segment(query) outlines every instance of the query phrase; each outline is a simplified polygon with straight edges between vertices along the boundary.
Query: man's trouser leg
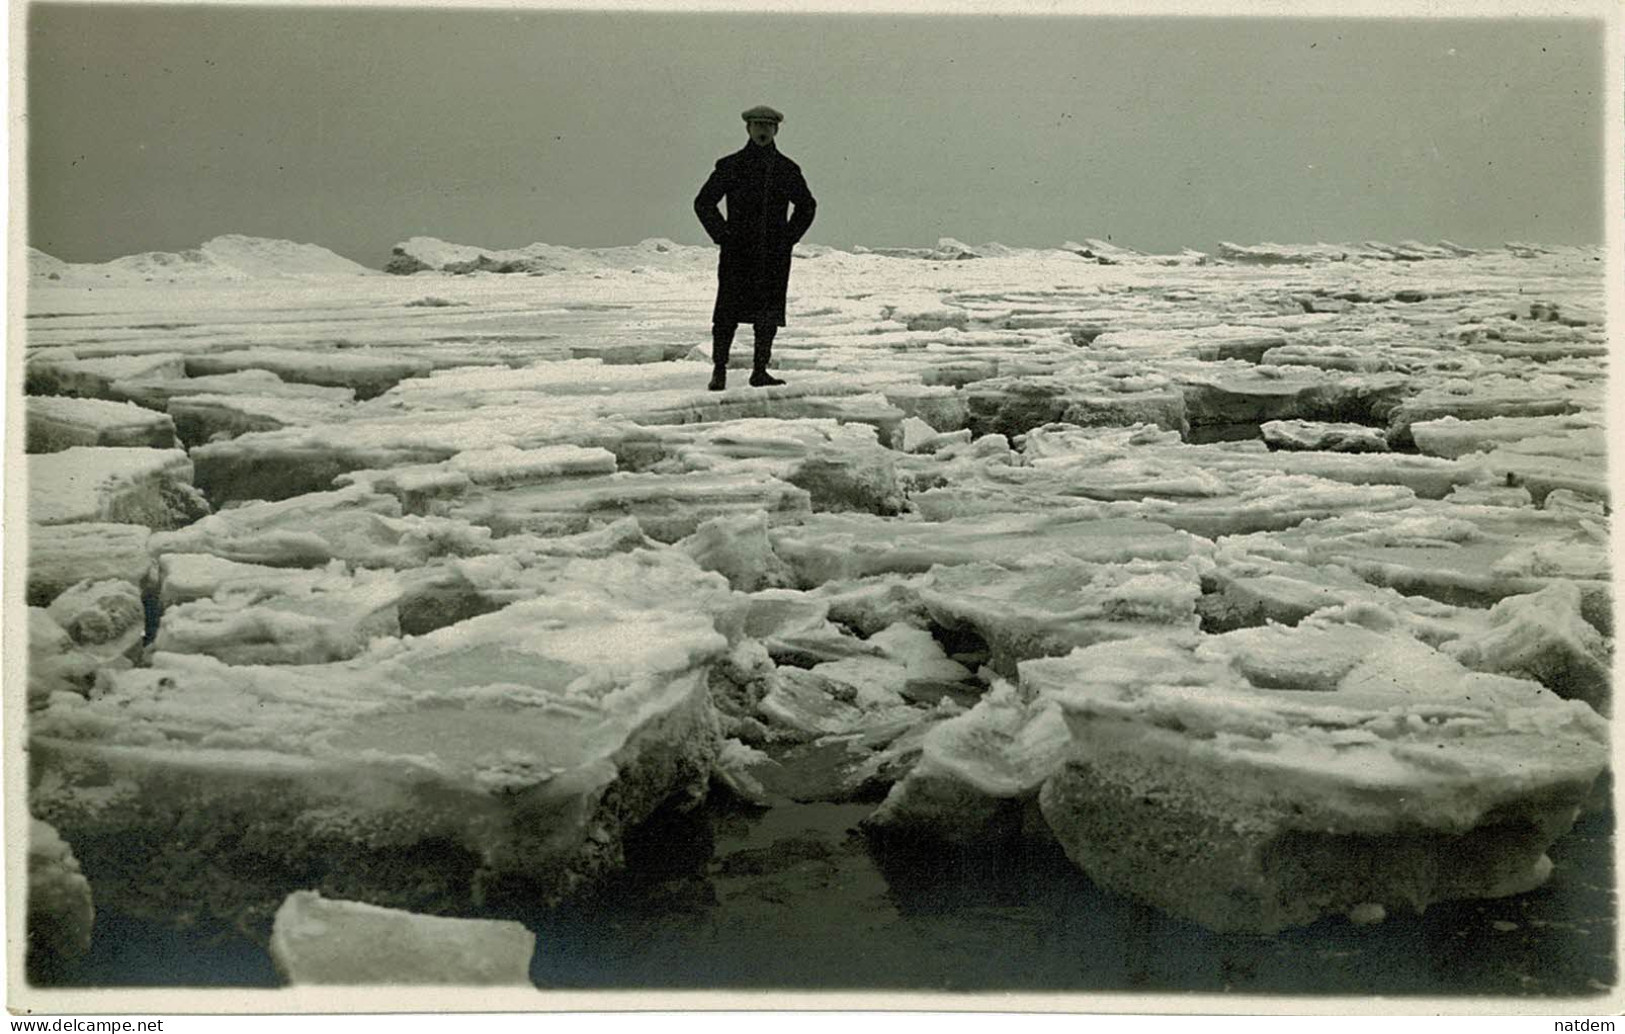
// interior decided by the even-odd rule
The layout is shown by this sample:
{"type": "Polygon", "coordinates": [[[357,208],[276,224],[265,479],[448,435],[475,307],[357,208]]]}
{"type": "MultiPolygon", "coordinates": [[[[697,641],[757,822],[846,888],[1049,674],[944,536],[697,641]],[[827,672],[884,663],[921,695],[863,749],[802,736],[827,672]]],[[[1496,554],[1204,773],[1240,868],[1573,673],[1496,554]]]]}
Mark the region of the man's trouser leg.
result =
{"type": "Polygon", "coordinates": [[[754,344],[753,371],[749,383],[754,386],[762,386],[783,385],[783,381],[768,374],[767,369],[771,356],[773,342],[777,331],[777,325],[768,321],[762,321],[754,325],[754,344]]]}
{"type": "Polygon", "coordinates": [[[708,386],[710,390],[723,390],[726,385],[726,372],[732,343],[738,323],[713,323],[713,374],[708,386]]]}

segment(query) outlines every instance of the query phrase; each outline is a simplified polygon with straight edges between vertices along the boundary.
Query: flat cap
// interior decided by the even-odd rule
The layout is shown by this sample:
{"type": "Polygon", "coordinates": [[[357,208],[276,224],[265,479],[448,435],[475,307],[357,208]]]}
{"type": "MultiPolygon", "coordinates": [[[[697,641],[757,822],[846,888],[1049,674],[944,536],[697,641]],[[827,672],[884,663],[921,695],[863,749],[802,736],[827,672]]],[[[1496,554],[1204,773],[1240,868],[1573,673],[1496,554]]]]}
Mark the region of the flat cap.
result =
{"type": "Polygon", "coordinates": [[[777,124],[783,121],[784,115],[773,108],[763,105],[759,105],[742,112],[742,118],[747,122],[769,122],[777,124]]]}

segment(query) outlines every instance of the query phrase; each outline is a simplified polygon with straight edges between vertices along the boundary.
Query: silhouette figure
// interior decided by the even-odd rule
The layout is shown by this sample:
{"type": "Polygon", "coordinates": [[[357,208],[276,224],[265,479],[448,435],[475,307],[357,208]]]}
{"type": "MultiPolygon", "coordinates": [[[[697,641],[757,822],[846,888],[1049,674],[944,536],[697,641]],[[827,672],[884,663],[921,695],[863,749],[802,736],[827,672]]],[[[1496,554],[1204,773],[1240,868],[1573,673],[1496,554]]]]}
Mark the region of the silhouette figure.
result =
{"type": "Polygon", "coordinates": [[[754,330],[754,362],[749,384],[759,387],[784,384],[766,371],[777,329],[785,324],[785,300],[793,248],[813,221],[817,205],[797,164],[777,150],[774,140],[783,114],[760,105],[742,113],[749,139],[742,149],[720,159],[694,201],[695,211],[711,239],[720,246],[717,295],[713,313],[713,374],[708,386],[713,392],[725,389],[727,363],[737,325],[750,322],[754,330]],[[726,198],[726,218],[718,211],[718,203],[726,198]]]}

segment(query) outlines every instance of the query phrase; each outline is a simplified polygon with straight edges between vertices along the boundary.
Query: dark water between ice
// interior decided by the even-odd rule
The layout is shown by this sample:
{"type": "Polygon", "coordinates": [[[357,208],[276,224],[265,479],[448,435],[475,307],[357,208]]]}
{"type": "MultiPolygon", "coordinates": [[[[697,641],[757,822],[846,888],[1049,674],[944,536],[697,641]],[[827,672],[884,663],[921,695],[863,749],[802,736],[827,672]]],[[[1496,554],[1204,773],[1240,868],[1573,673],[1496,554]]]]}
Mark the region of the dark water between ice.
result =
{"type": "MultiPolygon", "coordinates": [[[[823,990],[1228,992],[1266,994],[1570,996],[1597,993],[1616,982],[1612,815],[1591,813],[1551,849],[1555,870],[1544,888],[1517,898],[1436,905],[1423,916],[1396,916],[1370,928],[1333,920],[1271,937],[1218,935],[1097,889],[1054,848],[978,856],[942,852],[910,858],[875,855],[850,829],[873,805],[785,804],[760,813],[714,808],[654,829],[628,846],[631,869],[594,902],[525,917],[539,939],[531,977],[543,989],[777,989],[823,990]]],[[[205,940],[99,916],[95,954],[70,980],[74,984],[268,986],[276,982],[267,954],[244,938],[205,940]]]]}
{"type": "Polygon", "coordinates": [[[1555,868],[1547,887],[1519,898],[1437,905],[1421,917],[1397,917],[1364,929],[1338,919],[1271,937],[1218,935],[1096,888],[1054,847],[996,856],[944,853],[878,862],[860,840],[845,833],[872,805],[782,805],[760,818],[712,816],[716,856],[705,873],[629,881],[615,908],[554,916],[536,925],[541,946],[531,973],[540,987],[880,988],[961,991],[1231,991],[1245,993],[1572,995],[1597,993],[1615,982],[1612,816],[1590,815],[1550,851],[1555,868]]]}

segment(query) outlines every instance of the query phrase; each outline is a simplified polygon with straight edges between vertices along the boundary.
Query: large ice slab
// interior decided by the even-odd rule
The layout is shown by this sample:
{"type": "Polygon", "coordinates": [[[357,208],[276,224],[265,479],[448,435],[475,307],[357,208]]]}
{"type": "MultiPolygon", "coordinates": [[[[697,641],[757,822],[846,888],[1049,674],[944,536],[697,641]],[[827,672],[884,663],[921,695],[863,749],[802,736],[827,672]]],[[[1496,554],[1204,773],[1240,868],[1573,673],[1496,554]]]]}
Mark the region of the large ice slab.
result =
{"type": "Polygon", "coordinates": [[[30,709],[47,706],[55,694],[64,693],[86,697],[106,673],[130,668],[140,658],[145,628],[143,598],[132,584],[118,580],[86,581],[69,588],[46,608],[30,607],[27,616],[28,635],[27,698],[30,709]]]}
{"type": "Polygon", "coordinates": [[[132,404],[63,396],[36,396],[25,399],[27,451],[31,453],[55,452],[74,446],[146,447],[168,449],[176,446],[176,428],[171,417],[132,404]]]}
{"type": "Polygon", "coordinates": [[[737,591],[753,593],[766,588],[781,586],[789,578],[783,564],[773,552],[768,538],[769,516],[761,510],[752,513],[723,515],[711,518],[698,525],[694,533],[678,542],[677,546],[694,558],[703,569],[722,574],[737,591]]]}
{"type": "Polygon", "coordinates": [[[765,512],[773,524],[798,521],[812,511],[807,491],[766,475],[747,473],[693,473],[677,475],[622,473],[564,479],[551,483],[469,493],[446,504],[443,511],[448,517],[489,528],[498,535],[525,533],[545,536],[580,533],[632,516],[647,535],[661,542],[674,542],[694,534],[703,523],[717,518],[765,512]]]}
{"type": "Polygon", "coordinates": [[[1346,245],[1317,244],[1313,245],[1284,245],[1267,242],[1251,245],[1220,241],[1214,253],[1216,257],[1229,261],[1260,265],[1299,264],[1305,265],[1319,262],[1344,261],[1349,257],[1350,247],[1346,245]]]}
{"type": "Polygon", "coordinates": [[[92,580],[119,579],[140,586],[147,584],[154,560],[148,550],[151,528],[136,524],[91,522],[78,524],[50,525],[29,524],[28,535],[27,598],[30,605],[45,606],[69,587],[87,578],[92,580]]]}
{"type": "Polygon", "coordinates": [[[1132,499],[1146,496],[1195,497],[1219,495],[1227,477],[1249,473],[1255,480],[1272,476],[1304,475],[1353,485],[1401,486],[1424,498],[1441,498],[1458,486],[1483,482],[1490,476],[1475,462],[1412,455],[1272,452],[1259,440],[1190,446],[1144,427],[1089,429],[1058,426],[1037,429],[1025,437],[1022,450],[1032,468],[1066,474],[1080,488],[1067,494],[1106,499],[1132,499]]]}
{"type": "Polygon", "coordinates": [[[1049,423],[1062,422],[1082,426],[1121,426],[1143,423],[1182,433],[1190,428],[1184,393],[1163,374],[1125,364],[1100,370],[1045,377],[1003,377],[981,380],[965,390],[969,426],[974,435],[1001,434],[1012,437],[1049,423]]]}
{"type": "MultiPolygon", "coordinates": [[[[1362,340],[1358,345],[1317,341],[1297,341],[1269,349],[1261,357],[1261,364],[1280,366],[1308,366],[1322,369],[1352,372],[1383,372],[1393,370],[1408,357],[1389,345],[1362,340]]],[[[1324,299],[1316,304],[1325,305],[1324,299]]]]}
{"type": "Polygon", "coordinates": [[[433,557],[488,552],[489,530],[440,517],[402,516],[400,504],[394,497],[368,491],[360,485],[337,491],[302,495],[274,502],[254,503],[224,510],[181,529],[154,535],[148,544],[155,557],[167,553],[206,553],[230,560],[274,566],[305,567],[323,565],[335,559],[362,566],[401,568],[420,566],[433,557]]]}
{"type": "Polygon", "coordinates": [[[1312,566],[1336,564],[1374,584],[1455,604],[1487,606],[1506,597],[1537,592],[1558,580],[1570,580],[1580,588],[1584,617],[1600,629],[1611,628],[1610,574],[1606,527],[1582,515],[1508,507],[1424,501],[1410,508],[1380,513],[1348,515],[1306,523],[1293,529],[1227,538],[1222,545],[1242,552],[1312,566]]]}
{"type": "Polygon", "coordinates": [[[1552,868],[1544,850],[1567,829],[1608,757],[1606,724],[1585,704],[1560,700],[1534,683],[1473,672],[1410,638],[1331,621],[1234,632],[1186,646],[1147,640],[1110,643],[1022,665],[1023,687],[1058,701],[1074,739],[1074,754],[1040,792],[1043,814],[1072,859],[1096,882],[1219,930],[1270,932],[1330,915],[1380,916],[1389,911],[1419,911],[1434,901],[1519,893],[1543,883],[1552,868]]]}
{"type": "Polygon", "coordinates": [[[446,513],[450,506],[480,489],[499,490],[545,484],[558,479],[615,473],[617,464],[614,454],[605,449],[566,445],[556,445],[527,449],[505,446],[461,452],[437,464],[418,464],[342,474],[334,481],[338,486],[361,485],[372,491],[396,495],[407,513],[420,514],[446,513]]]}
{"type": "Polygon", "coordinates": [[[196,916],[267,917],[292,890],[306,889],[392,907],[463,913],[503,892],[555,901],[620,864],[622,834],[671,800],[702,794],[717,747],[716,721],[706,688],[708,666],[727,649],[716,623],[736,627],[723,581],[670,551],[565,563],[547,594],[418,638],[384,641],[351,662],[295,667],[227,666],[211,658],[157,653],[151,667],[118,674],[89,702],[59,695],[31,723],[32,806],[74,843],[102,901],[134,914],[168,913],[178,891],[196,916]]]}
{"type": "Polygon", "coordinates": [[[814,510],[852,510],[888,515],[900,512],[904,503],[895,465],[896,453],[878,444],[877,428],[868,424],[845,424],[827,419],[746,419],[725,422],[648,428],[624,441],[620,451],[634,470],[662,473],[697,471],[766,473],[808,491],[814,510]]]}
{"type": "Polygon", "coordinates": [[[116,397],[109,389],[114,382],[126,380],[177,378],[185,374],[185,356],[177,351],[151,354],[120,355],[100,358],[78,358],[71,351],[52,350],[30,358],[25,366],[25,392],[31,395],[68,395],[88,398],[111,399],[116,397]]]}
{"type": "Polygon", "coordinates": [[[1501,417],[1523,418],[1568,415],[1599,407],[1602,397],[1572,378],[1552,373],[1530,375],[1481,374],[1470,379],[1455,379],[1425,388],[1396,406],[1390,418],[1389,437],[1394,444],[1405,444],[1413,441],[1411,428],[1414,424],[1454,417],[1460,420],[1480,420],[1501,417]]]}
{"type": "Polygon", "coordinates": [[[940,520],[980,513],[1060,511],[1090,512],[1099,517],[1140,517],[1206,536],[1289,528],[1309,519],[1413,507],[1417,493],[1441,497],[1457,485],[1479,483],[1487,474],[1468,463],[1411,456],[1359,456],[1324,453],[1282,454],[1268,452],[1258,443],[1194,446],[1182,445],[1169,434],[1144,427],[1121,429],[1061,429],[1052,424],[1025,435],[1022,466],[988,464],[956,468],[909,460],[915,484],[941,484],[913,492],[910,505],[923,517],[940,520]]]}
{"type": "Polygon", "coordinates": [[[1053,512],[1117,519],[1137,518],[1156,521],[1200,536],[1211,537],[1293,527],[1307,520],[1347,513],[1373,512],[1409,507],[1416,499],[1410,489],[1398,486],[1355,486],[1307,475],[1280,475],[1258,470],[1216,474],[1194,466],[1172,471],[1126,470],[1120,465],[1116,469],[1080,467],[1064,472],[1020,468],[979,478],[959,480],[950,487],[927,489],[910,497],[914,510],[928,520],[947,520],[981,514],[1053,512]],[[1103,495],[1114,502],[1089,502],[1092,495],[1103,495]]]}
{"type": "Polygon", "coordinates": [[[1125,563],[1096,564],[1062,554],[1028,562],[1030,566],[1008,567],[982,561],[935,568],[912,586],[934,623],[945,628],[971,628],[989,645],[991,668],[1013,677],[1018,660],[1064,654],[1075,648],[1107,640],[1195,631],[1198,624],[1194,603],[1201,594],[1202,561],[1130,560],[1125,563]]]}
{"type": "Polygon", "coordinates": [[[34,524],[109,523],[143,524],[156,530],[181,526],[209,512],[209,507],[192,485],[193,466],[186,452],[178,449],[123,448],[76,446],[63,451],[29,456],[29,519],[34,524]]]}
{"type": "Polygon", "coordinates": [[[330,488],[339,475],[355,471],[439,463],[463,452],[505,447],[530,449],[557,444],[616,449],[634,427],[630,423],[571,418],[540,405],[493,407],[473,411],[416,413],[377,406],[343,421],[250,433],[193,448],[191,454],[197,468],[197,482],[214,500],[277,499],[330,488]]]}
{"type": "Polygon", "coordinates": [[[1287,344],[1287,339],[1281,333],[1224,324],[1190,328],[1147,328],[1107,331],[1089,341],[1090,354],[1143,361],[1158,361],[1176,357],[1214,361],[1233,359],[1257,363],[1268,350],[1287,344]]]}
{"type": "Polygon", "coordinates": [[[350,408],[350,403],[327,399],[243,394],[221,395],[199,393],[174,397],[166,404],[179,436],[189,446],[257,431],[271,431],[286,427],[330,422],[343,419],[350,408]]]}
{"type": "Polygon", "coordinates": [[[1576,413],[1567,415],[1523,417],[1496,417],[1466,420],[1451,416],[1416,422],[1411,425],[1410,431],[1418,450],[1423,454],[1453,459],[1479,452],[1488,452],[1500,445],[1527,439],[1601,428],[1602,416],[1596,413],[1576,413]]]}
{"type": "Polygon", "coordinates": [[[1031,515],[995,514],[935,522],[900,521],[857,515],[815,514],[799,525],[775,529],[769,534],[775,551],[787,564],[801,587],[886,573],[921,573],[938,564],[951,565],[982,561],[1012,564],[1050,552],[1097,563],[1116,563],[1134,559],[1179,560],[1210,548],[1204,541],[1156,522],[1131,519],[1096,519],[1063,513],[1031,515]]]}
{"type": "Polygon", "coordinates": [[[339,561],[333,561],[324,568],[290,568],[238,562],[203,553],[182,553],[162,553],[157,557],[159,602],[166,609],[198,600],[206,600],[221,592],[248,596],[273,594],[285,591],[305,592],[332,578],[348,579],[350,573],[348,566],[339,561]]]}
{"type": "Polygon", "coordinates": [[[333,574],[305,585],[284,584],[279,591],[269,592],[265,587],[235,592],[217,592],[212,596],[165,609],[152,648],[161,652],[209,655],[230,664],[269,665],[317,664],[346,659],[362,653],[373,639],[400,635],[399,603],[404,590],[398,579],[389,576],[348,578],[333,574]]]}
{"type": "Polygon", "coordinates": [[[1537,504],[1555,489],[1565,489],[1600,501],[1609,498],[1605,434],[1600,413],[1587,412],[1569,415],[1461,420],[1451,417],[1415,423],[1409,429],[1420,452],[1442,456],[1471,456],[1499,483],[1526,487],[1537,504]]]}
{"type": "Polygon", "coordinates": [[[1332,563],[1297,563],[1250,553],[1234,544],[1240,540],[1222,540],[1213,557],[1213,564],[1203,571],[1203,593],[1196,605],[1204,630],[1218,632],[1273,623],[1291,627],[1321,609],[1367,604],[1388,611],[1409,635],[1433,646],[1485,631],[1488,613],[1482,609],[1456,606],[1423,596],[1406,596],[1393,589],[1372,584],[1345,567],[1332,563]]]}
{"type": "Polygon", "coordinates": [[[163,377],[150,375],[139,378],[111,381],[105,393],[112,399],[132,402],[151,409],[166,410],[173,399],[194,395],[231,396],[241,395],[268,398],[323,400],[334,403],[353,402],[355,397],[354,389],[289,383],[268,370],[250,369],[227,374],[193,377],[179,376],[163,377]]]}
{"type": "Polygon", "coordinates": [[[1560,490],[1597,502],[1606,503],[1611,497],[1604,428],[1595,427],[1527,438],[1500,444],[1482,457],[1482,464],[1493,478],[1508,485],[1525,487],[1537,504],[1544,505],[1549,493],[1560,490]]]}
{"type": "Polygon", "coordinates": [[[680,470],[708,470],[736,463],[748,463],[777,474],[826,446],[840,449],[859,448],[878,445],[877,431],[869,425],[842,424],[830,418],[790,418],[743,418],[717,423],[641,426],[630,432],[617,451],[628,459],[631,469],[680,470]]]}
{"type": "Polygon", "coordinates": [[[358,398],[365,399],[381,394],[407,378],[428,375],[431,364],[419,358],[378,353],[370,350],[300,350],[262,347],[187,355],[185,362],[186,374],[197,377],[227,374],[249,370],[264,370],[274,373],[284,381],[352,389],[358,398]]]}
{"type": "Polygon", "coordinates": [[[1600,313],[1569,315],[1556,303],[1536,302],[1530,306],[1525,319],[1513,312],[1474,321],[1461,330],[1459,337],[1467,349],[1474,352],[1508,358],[1522,358],[1545,362],[1574,357],[1595,358],[1605,356],[1608,350],[1607,336],[1600,313]]]}
{"type": "Polygon", "coordinates": [[[1258,366],[1235,360],[1220,362],[1167,364],[1168,371],[1183,393],[1187,418],[1192,427],[1216,424],[1254,423],[1293,418],[1313,420],[1375,423],[1384,421],[1407,393],[1407,379],[1400,375],[1383,373],[1329,374],[1313,368],[1298,366],[1258,366]]]}

